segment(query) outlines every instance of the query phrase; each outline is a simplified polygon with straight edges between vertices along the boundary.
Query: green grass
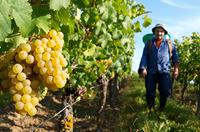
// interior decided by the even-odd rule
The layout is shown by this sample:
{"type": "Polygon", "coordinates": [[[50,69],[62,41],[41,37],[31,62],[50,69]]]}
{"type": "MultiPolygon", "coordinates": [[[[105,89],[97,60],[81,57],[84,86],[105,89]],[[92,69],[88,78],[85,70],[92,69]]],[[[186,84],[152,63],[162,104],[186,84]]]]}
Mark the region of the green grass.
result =
{"type": "MultiPolygon", "coordinates": [[[[134,78],[130,78],[127,87],[122,90],[121,101],[121,109],[120,118],[121,122],[118,123],[118,128],[119,126],[121,132],[127,131],[134,131],[155,132],[172,132],[176,131],[185,132],[193,132],[200,131],[200,121],[194,114],[190,106],[182,105],[172,99],[168,100],[167,105],[165,110],[161,112],[157,110],[154,111],[149,113],[147,108],[146,106],[145,97],[145,93],[144,80],[140,79],[136,76],[132,77],[134,78]]],[[[157,95],[156,102],[158,105],[158,97],[157,95]]]]}

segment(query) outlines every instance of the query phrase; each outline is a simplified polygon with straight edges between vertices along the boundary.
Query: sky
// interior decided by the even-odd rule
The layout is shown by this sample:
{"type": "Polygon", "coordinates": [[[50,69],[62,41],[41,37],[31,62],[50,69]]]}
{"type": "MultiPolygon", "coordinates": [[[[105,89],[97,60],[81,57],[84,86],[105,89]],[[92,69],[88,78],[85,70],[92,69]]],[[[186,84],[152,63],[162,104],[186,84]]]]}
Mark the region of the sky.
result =
{"type": "MultiPolygon", "coordinates": [[[[181,41],[183,36],[191,36],[192,32],[200,32],[200,0],[136,0],[137,3],[140,3],[144,5],[146,10],[152,12],[147,15],[152,19],[152,24],[148,27],[146,28],[142,28],[142,32],[138,33],[135,34],[135,45],[133,61],[132,68],[133,71],[137,71],[139,65],[143,50],[144,45],[142,41],[143,34],[144,35],[148,33],[152,33],[152,29],[157,23],[161,23],[164,24],[167,30],[173,39],[177,39],[181,41]]],[[[144,16],[142,16],[135,19],[141,21],[142,23],[142,17],[144,16]]]]}

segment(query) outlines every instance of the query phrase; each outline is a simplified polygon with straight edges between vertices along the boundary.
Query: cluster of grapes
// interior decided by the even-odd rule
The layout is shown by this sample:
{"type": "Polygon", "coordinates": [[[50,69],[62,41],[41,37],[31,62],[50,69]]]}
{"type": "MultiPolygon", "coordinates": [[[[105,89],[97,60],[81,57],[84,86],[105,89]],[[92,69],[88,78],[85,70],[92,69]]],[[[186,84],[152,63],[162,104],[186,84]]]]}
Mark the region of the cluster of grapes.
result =
{"type": "Polygon", "coordinates": [[[51,30],[48,35],[49,38],[46,38],[38,39],[34,42],[32,46],[33,50],[33,54],[35,58],[36,62],[36,64],[33,69],[35,73],[40,74],[41,76],[43,81],[47,87],[53,90],[56,90],[56,88],[61,88],[65,86],[67,78],[69,78],[68,74],[66,70],[63,70],[63,68],[67,66],[67,62],[63,55],[62,54],[62,50],[64,43],[63,37],[63,33],[61,32],[56,32],[55,30],[51,30]]]}
{"type": "Polygon", "coordinates": [[[43,84],[45,86],[54,91],[64,87],[69,76],[65,68],[67,66],[67,62],[62,54],[62,50],[64,43],[63,36],[64,38],[63,32],[58,32],[54,30],[50,30],[48,34],[41,38],[36,40],[30,44],[26,43],[22,43],[17,47],[15,57],[15,63],[9,68],[8,75],[9,79],[3,82],[4,87],[10,87],[10,92],[13,96],[13,100],[15,103],[15,107],[18,112],[24,114],[28,113],[30,116],[34,116],[37,112],[36,106],[39,104],[40,99],[38,94],[38,90],[39,86],[43,84]]]}

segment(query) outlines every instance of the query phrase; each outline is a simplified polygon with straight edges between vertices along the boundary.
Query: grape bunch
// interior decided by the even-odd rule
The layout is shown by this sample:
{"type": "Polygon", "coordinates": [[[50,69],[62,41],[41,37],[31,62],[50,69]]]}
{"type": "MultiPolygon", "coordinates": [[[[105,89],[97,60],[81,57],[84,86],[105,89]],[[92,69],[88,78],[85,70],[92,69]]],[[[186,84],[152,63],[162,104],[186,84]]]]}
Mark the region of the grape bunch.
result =
{"type": "MultiPolygon", "coordinates": [[[[1,87],[9,88],[12,95],[13,102],[15,102],[15,107],[18,112],[22,114],[28,114],[33,117],[37,112],[36,106],[38,105],[40,100],[42,99],[38,93],[39,89],[41,85],[46,87],[51,90],[55,91],[59,89],[64,87],[69,76],[69,75],[66,69],[67,64],[67,60],[65,58],[62,54],[62,50],[64,43],[63,37],[64,37],[63,33],[52,29],[48,34],[43,37],[37,38],[33,42],[20,44],[16,49],[16,53],[14,57],[14,63],[7,68],[8,70],[6,71],[8,78],[3,80],[1,83],[1,87]]],[[[46,94],[47,91],[43,92],[46,94]]]]}

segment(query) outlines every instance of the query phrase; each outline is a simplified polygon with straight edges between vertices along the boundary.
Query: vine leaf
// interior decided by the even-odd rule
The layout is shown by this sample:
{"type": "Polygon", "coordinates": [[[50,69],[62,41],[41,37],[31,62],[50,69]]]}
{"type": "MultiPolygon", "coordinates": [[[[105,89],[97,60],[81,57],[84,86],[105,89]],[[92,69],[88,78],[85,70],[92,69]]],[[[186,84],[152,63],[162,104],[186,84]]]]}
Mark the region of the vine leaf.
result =
{"type": "Polygon", "coordinates": [[[60,10],[61,8],[65,8],[65,9],[69,6],[70,2],[70,0],[50,0],[49,6],[50,4],[50,9],[55,10],[60,10]]]}
{"type": "Polygon", "coordinates": [[[86,52],[85,50],[83,54],[86,56],[93,56],[95,53],[96,46],[94,45],[89,49],[86,50],[86,52]]]}
{"type": "Polygon", "coordinates": [[[5,42],[8,43],[13,44],[13,47],[17,47],[18,46],[22,43],[26,43],[28,40],[28,38],[25,38],[23,37],[19,34],[14,34],[8,38],[5,39],[5,42]]]}
{"type": "Polygon", "coordinates": [[[46,34],[50,29],[49,25],[50,27],[49,22],[51,16],[49,15],[45,15],[47,16],[42,16],[37,18],[36,21],[36,26],[40,29],[42,29],[46,34]]]}
{"type": "Polygon", "coordinates": [[[23,36],[27,36],[30,31],[29,27],[30,27],[31,22],[32,8],[28,2],[26,1],[28,0],[8,0],[8,1],[10,8],[10,13],[12,14],[10,14],[14,19],[16,23],[16,24],[19,28],[21,33],[22,33],[23,36]]]}
{"type": "Polygon", "coordinates": [[[9,7],[8,9],[9,5],[8,2],[4,0],[0,0],[0,41],[3,41],[7,35],[11,33],[12,32],[11,27],[11,22],[9,16],[9,7]]]}

